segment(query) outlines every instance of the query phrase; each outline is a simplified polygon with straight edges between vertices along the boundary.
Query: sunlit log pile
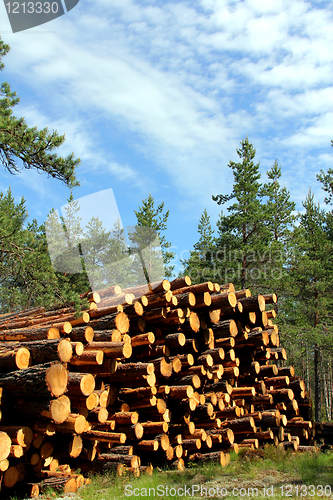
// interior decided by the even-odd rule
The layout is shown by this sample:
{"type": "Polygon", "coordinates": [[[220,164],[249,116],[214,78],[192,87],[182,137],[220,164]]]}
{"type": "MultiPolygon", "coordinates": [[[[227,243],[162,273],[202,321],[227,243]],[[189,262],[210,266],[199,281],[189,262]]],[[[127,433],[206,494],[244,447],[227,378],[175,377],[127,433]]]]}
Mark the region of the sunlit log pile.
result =
{"type": "Polygon", "coordinates": [[[47,485],[72,493],[87,481],[87,473],[114,470],[119,475],[130,472],[137,476],[142,473],[151,474],[154,467],[167,463],[181,471],[190,462],[217,460],[224,466],[228,463],[230,450],[238,453],[240,449],[255,449],[268,443],[301,451],[314,448],[316,436],[333,444],[333,428],[327,424],[314,424],[311,413],[311,400],[303,382],[288,365],[286,351],[279,344],[278,328],[274,323],[276,294],[252,296],[249,290],[235,291],[233,284],[218,285],[210,282],[192,286],[189,277],[123,290],[115,287],[84,295],[90,303],[90,309],[77,315],[72,307],[49,310],[38,308],[0,316],[0,487],[6,492],[15,487],[34,497],[47,485]]]}

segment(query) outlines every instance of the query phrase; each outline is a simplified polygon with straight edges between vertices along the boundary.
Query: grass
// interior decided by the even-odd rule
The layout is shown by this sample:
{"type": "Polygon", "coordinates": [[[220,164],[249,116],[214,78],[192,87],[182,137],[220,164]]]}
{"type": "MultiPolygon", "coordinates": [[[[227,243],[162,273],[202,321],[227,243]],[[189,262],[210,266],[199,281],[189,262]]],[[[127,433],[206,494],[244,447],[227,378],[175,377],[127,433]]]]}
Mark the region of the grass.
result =
{"type": "MultiPolygon", "coordinates": [[[[291,498],[315,499],[320,498],[325,499],[329,498],[333,499],[333,452],[293,454],[272,446],[267,446],[261,451],[233,454],[229,465],[226,468],[212,462],[201,465],[191,465],[183,472],[167,469],[155,469],[151,477],[142,474],[139,478],[128,476],[120,478],[110,473],[92,476],[92,483],[80,489],[77,495],[78,499],[87,500],[108,500],[143,499],[180,500],[185,498],[194,499],[240,499],[261,498],[279,500],[291,498]]],[[[43,500],[52,500],[61,496],[55,492],[49,491],[42,495],[43,500]]]]}
{"type": "Polygon", "coordinates": [[[82,500],[120,500],[140,498],[181,499],[186,498],[185,494],[177,494],[177,490],[186,486],[188,498],[247,498],[260,497],[269,498],[272,491],[274,499],[291,498],[333,498],[333,452],[325,453],[307,453],[294,455],[269,445],[264,450],[254,453],[249,452],[231,456],[230,465],[224,468],[214,463],[190,466],[183,472],[164,470],[156,470],[152,477],[142,476],[136,479],[131,477],[120,478],[110,475],[95,477],[90,485],[83,488],[79,493],[82,500]],[[323,485],[323,491],[318,486],[323,485]]]}

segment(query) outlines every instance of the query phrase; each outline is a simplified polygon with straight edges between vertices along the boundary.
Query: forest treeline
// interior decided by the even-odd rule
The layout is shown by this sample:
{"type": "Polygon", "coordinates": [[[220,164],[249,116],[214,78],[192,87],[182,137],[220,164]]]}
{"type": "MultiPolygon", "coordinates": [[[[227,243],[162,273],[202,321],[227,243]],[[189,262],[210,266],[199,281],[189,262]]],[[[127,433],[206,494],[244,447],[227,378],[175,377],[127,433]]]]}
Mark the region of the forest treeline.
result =
{"type": "Polygon", "coordinates": [[[229,167],[233,170],[234,184],[230,194],[216,194],[212,199],[220,205],[227,204],[227,208],[222,210],[216,225],[212,225],[209,214],[205,208],[198,225],[199,238],[187,260],[183,261],[184,273],[189,275],[193,282],[217,281],[221,283],[233,282],[237,289],[249,288],[253,294],[275,292],[278,296],[277,310],[281,341],[288,350],[290,362],[297,367],[297,371],[305,380],[315,402],[315,418],[333,420],[333,365],[332,361],[333,349],[333,212],[330,207],[333,199],[333,168],[326,173],[322,171],[317,177],[326,193],[326,210],[322,209],[310,191],[303,202],[303,209],[298,213],[287,189],[280,184],[281,169],[276,161],[267,174],[268,182],[262,183],[258,163],[255,162],[255,149],[247,138],[241,141],[241,146],[237,151],[239,162],[230,162],[229,167]]]}

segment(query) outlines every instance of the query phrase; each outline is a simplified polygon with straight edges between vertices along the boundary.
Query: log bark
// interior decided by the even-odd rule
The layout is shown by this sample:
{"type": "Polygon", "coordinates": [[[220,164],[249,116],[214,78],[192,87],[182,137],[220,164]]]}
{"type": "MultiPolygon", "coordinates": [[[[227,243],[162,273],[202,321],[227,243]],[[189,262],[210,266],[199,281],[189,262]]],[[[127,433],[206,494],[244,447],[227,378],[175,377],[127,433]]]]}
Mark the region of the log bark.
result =
{"type": "Polygon", "coordinates": [[[36,365],[32,367],[0,375],[0,385],[7,393],[11,392],[16,395],[51,395],[58,397],[62,395],[67,390],[68,373],[64,365],[60,363],[45,363],[47,364],[36,365]]]}

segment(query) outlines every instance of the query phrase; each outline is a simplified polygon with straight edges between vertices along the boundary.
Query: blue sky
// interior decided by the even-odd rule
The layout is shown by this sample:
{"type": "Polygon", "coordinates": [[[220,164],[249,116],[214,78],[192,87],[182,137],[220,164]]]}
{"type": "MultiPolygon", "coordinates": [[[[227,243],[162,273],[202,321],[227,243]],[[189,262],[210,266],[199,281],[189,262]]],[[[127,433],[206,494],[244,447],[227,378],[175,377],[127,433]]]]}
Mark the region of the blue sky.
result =
{"type": "MultiPolygon", "coordinates": [[[[3,2],[0,6],[0,34],[11,50],[4,60],[5,69],[0,76],[1,81],[8,81],[22,99],[14,114],[25,117],[30,126],[48,127],[66,135],[66,142],[60,151],[64,156],[72,152],[83,160],[76,173],[82,186],[74,190],[74,198],[80,198],[112,187],[124,226],[133,225],[135,221],[134,211],[150,193],[170,211],[167,239],[172,242],[177,259],[185,257],[196,241],[198,220],[206,207],[214,226],[220,209],[211,199],[212,195],[232,191],[233,177],[228,165],[230,160],[237,160],[236,148],[247,135],[255,147],[263,178],[276,159],[282,168],[282,183],[289,189],[298,209],[311,187],[318,201],[323,202],[324,195],[315,173],[333,167],[333,25],[333,4],[328,1],[247,0],[243,1],[215,0],[180,1],[137,0],[80,0],[79,4],[67,14],[47,24],[19,33],[12,34],[3,2]]],[[[42,223],[52,208],[60,209],[69,196],[69,190],[59,182],[31,170],[14,177],[2,170],[0,180],[0,190],[5,191],[10,185],[16,198],[26,197],[29,214],[42,223]]],[[[91,215],[98,215],[98,209],[92,202],[91,215]]]]}

